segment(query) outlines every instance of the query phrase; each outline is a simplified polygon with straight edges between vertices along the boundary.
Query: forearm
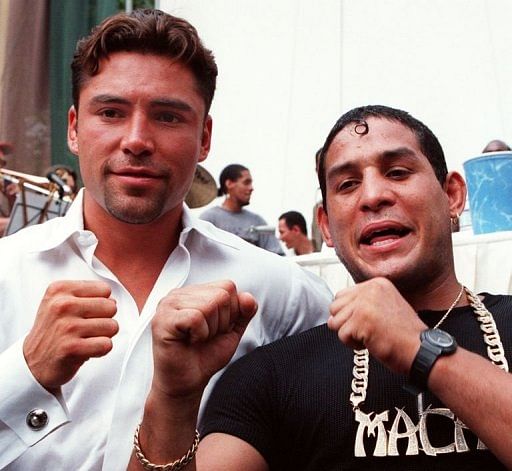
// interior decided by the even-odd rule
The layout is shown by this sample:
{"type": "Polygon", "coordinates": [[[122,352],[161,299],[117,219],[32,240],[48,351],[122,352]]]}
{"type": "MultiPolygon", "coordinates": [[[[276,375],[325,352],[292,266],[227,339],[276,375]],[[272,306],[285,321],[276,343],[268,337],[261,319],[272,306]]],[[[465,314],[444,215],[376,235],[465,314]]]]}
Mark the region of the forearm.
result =
{"type": "Polygon", "coordinates": [[[512,468],[512,436],[510,432],[512,428],[512,398],[510,394],[512,387],[512,376],[480,356],[459,347],[456,353],[450,356],[439,358],[432,369],[428,381],[429,389],[469,427],[508,468],[512,468]]]}
{"type": "MultiPolygon", "coordinates": [[[[167,464],[179,459],[185,455],[191,447],[195,438],[197,418],[201,396],[186,397],[173,399],[155,392],[151,390],[145,405],[144,414],[139,433],[139,445],[146,459],[155,464],[167,464]]],[[[132,471],[144,469],[133,451],[128,469],[132,471]]],[[[196,468],[194,458],[183,470],[194,471],[196,468]]]]}

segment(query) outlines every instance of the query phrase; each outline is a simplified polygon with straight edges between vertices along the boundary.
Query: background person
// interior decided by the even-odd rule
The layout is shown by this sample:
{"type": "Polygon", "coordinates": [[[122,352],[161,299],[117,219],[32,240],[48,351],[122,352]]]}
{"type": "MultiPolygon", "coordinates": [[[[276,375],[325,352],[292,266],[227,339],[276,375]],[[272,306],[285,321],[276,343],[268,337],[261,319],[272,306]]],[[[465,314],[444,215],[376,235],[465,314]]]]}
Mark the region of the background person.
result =
{"type": "Polygon", "coordinates": [[[486,145],[482,151],[482,153],[494,152],[501,151],[510,151],[511,149],[504,141],[500,140],[492,140],[486,145]]]}
{"type": "Polygon", "coordinates": [[[252,176],[247,168],[238,164],[231,164],[224,168],[219,176],[220,186],[219,195],[226,195],[222,205],[207,209],[201,214],[200,218],[209,222],[222,229],[232,233],[257,246],[280,255],[285,255],[274,233],[274,229],[268,226],[265,220],[259,215],[246,209],[245,206],[249,205],[251,196],[254,189],[252,176]]]}
{"type": "MultiPolygon", "coordinates": [[[[353,109],[339,119],[327,137],[321,156],[319,178],[325,205],[319,210],[319,221],[326,243],[333,247],[357,284],[338,292],[330,308],[328,324],[260,348],[233,364],[216,384],[203,418],[202,435],[195,463],[186,470],[237,471],[348,469],[425,470],[501,470],[512,467],[512,405],[508,364],[512,357],[512,297],[487,294],[476,295],[459,283],[454,268],[450,220],[463,210],[467,191],[461,174],[447,171],[443,151],[436,137],[426,126],[405,112],[380,105],[353,109]]],[[[169,385],[168,394],[176,399],[167,404],[168,436],[158,436],[158,442],[169,445],[169,437],[195,425],[197,410],[185,399],[199,394],[208,372],[223,364],[233,349],[226,336],[235,342],[233,331],[213,328],[196,345],[175,334],[167,352],[169,372],[188,381],[178,389],[169,385]]],[[[194,339],[197,331],[183,316],[190,306],[181,306],[178,290],[170,295],[170,322],[194,339]]],[[[204,322],[217,327],[217,297],[205,294],[202,312],[204,322]]],[[[183,449],[167,449],[167,453],[180,456],[188,448],[181,442],[183,449]]],[[[152,442],[150,450],[158,450],[158,443],[152,442]]]]}
{"type": "Polygon", "coordinates": [[[67,165],[63,164],[56,164],[46,169],[45,176],[51,173],[55,173],[69,188],[69,192],[67,196],[71,199],[74,199],[79,190],[78,181],[78,176],[76,171],[71,167],[67,165]]]}
{"type": "Polygon", "coordinates": [[[278,221],[278,229],[280,240],[285,244],[288,249],[293,249],[296,256],[297,255],[303,255],[313,253],[313,245],[311,240],[307,236],[307,225],[304,217],[300,212],[294,211],[288,211],[279,216],[278,221]]]}
{"type": "MultiPolygon", "coordinates": [[[[183,202],[193,180],[197,163],[207,158],[211,140],[212,119],[208,113],[215,89],[217,69],[212,53],[203,46],[192,24],[157,10],[140,10],[108,18],[78,43],[72,65],[73,103],[68,115],[68,147],[78,157],[84,185],[65,216],[20,231],[0,241],[0,313],[0,469],[19,470],[125,470],[131,456],[134,430],[144,414],[140,437],[143,445],[167,425],[168,380],[173,374],[167,367],[168,329],[169,290],[182,287],[183,303],[203,301],[195,284],[220,297],[220,328],[240,332],[236,318],[243,313],[245,333],[234,356],[241,356],[257,346],[315,325],[325,318],[330,294],[324,283],[287,260],[253,246],[194,217],[183,202]]],[[[197,318],[199,312],[191,308],[185,319],[197,318]]],[[[192,440],[194,435],[182,430],[184,440],[192,440]]],[[[190,403],[197,406],[202,398],[194,397],[190,403]]],[[[177,381],[186,385],[185,376],[177,381]]]]}

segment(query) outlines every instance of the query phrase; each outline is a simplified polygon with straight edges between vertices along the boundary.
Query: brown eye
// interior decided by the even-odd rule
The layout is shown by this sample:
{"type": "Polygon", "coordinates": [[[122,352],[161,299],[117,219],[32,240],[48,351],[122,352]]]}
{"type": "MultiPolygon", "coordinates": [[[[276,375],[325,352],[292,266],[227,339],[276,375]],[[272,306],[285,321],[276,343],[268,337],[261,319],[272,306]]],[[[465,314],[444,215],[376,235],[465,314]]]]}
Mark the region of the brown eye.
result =
{"type": "Polygon", "coordinates": [[[386,175],[391,178],[398,179],[406,178],[411,173],[408,169],[402,168],[394,168],[390,170],[389,170],[386,175]]]}
{"type": "Polygon", "coordinates": [[[177,116],[173,113],[169,112],[161,112],[163,113],[159,113],[158,117],[156,118],[160,121],[168,123],[173,123],[178,121],[178,120],[177,116]]]}
{"type": "Polygon", "coordinates": [[[337,191],[340,192],[349,191],[357,186],[358,182],[359,181],[353,180],[346,180],[342,182],[337,186],[337,191]]]}
{"type": "Polygon", "coordinates": [[[111,109],[106,109],[101,111],[101,115],[107,118],[116,118],[120,116],[117,110],[111,109]]]}

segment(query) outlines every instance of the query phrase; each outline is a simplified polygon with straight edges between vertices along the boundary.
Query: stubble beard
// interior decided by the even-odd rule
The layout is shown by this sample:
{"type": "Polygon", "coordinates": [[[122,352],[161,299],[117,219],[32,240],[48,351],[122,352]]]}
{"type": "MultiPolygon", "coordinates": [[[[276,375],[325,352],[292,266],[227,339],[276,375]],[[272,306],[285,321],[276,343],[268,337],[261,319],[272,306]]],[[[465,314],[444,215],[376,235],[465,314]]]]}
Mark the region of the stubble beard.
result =
{"type": "Polygon", "coordinates": [[[431,253],[430,256],[418,258],[415,262],[407,263],[398,267],[393,265],[393,261],[390,261],[389,269],[385,266],[375,270],[367,269],[356,262],[349,260],[335,247],[335,251],[340,261],[345,267],[352,277],[356,284],[377,277],[382,277],[390,280],[402,295],[414,292],[419,288],[427,285],[439,277],[442,277],[445,270],[446,261],[450,260],[452,256],[445,246],[443,250],[439,249],[437,253],[431,253]]]}
{"type": "Polygon", "coordinates": [[[105,192],[105,206],[108,212],[119,221],[131,224],[147,224],[152,222],[163,214],[167,200],[165,191],[159,191],[158,193],[150,195],[144,192],[138,192],[134,191],[130,194],[126,195],[111,191],[105,192]]]}

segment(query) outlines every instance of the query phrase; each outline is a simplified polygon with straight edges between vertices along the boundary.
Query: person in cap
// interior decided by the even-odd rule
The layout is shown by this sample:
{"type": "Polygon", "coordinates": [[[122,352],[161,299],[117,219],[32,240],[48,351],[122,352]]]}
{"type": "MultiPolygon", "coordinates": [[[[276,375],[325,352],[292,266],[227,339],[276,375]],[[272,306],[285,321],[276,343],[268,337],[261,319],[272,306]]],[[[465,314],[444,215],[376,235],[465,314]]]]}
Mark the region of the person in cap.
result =
{"type": "MultiPolygon", "coordinates": [[[[173,331],[168,330],[170,298],[177,287],[184,304],[204,301],[203,290],[222,297],[221,326],[238,331],[238,315],[254,315],[234,356],[238,357],[263,344],[323,322],[332,296],[323,281],[286,260],[244,242],[194,217],[184,203],[198,164],[208,156],[213,122],[209,113],[218,71],[212,53],[203,46],[194,27],[184,20],[157,10],[137,10],[129,14],[121,13],[108,18],[77,44],[72,66],[73,104],[68,113],[68,147],[78,158],[83,186],[65,216],[22,230],[0,241],[0,293],[0,470],[125,470],[132,456],[133,437],[140,421],[139,443],[144,447],[167,426],[166,404],[171,401],[167,352],[173,331]]],[[[139,469],[150,466],[133,455],[132,466],[139,469]]],[[[194,318],[200,312],[192,308],[188,314],[194,318]]],[[[188,382],[183,376],[175,386],[188,382]]]]}

